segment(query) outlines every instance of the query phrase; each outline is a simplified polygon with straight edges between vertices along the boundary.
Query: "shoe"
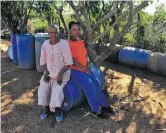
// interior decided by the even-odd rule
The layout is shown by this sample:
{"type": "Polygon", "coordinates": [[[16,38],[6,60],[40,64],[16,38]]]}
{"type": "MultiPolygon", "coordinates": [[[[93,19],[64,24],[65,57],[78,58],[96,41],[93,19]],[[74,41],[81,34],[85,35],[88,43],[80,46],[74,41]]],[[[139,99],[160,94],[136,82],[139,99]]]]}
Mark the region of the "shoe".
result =
{"type": "Polygon", "coordinates": [[[112,107],[108,106],[109,107],[103,107],[102,106],[101,111],[112,114],[113,116],[115,113],[115,112],[112,107]]]}
{"type": "Polygon", "coordinates": [[[61,109],[59,108],[60,109],[56,110],[56,121],[58,122],[62,121],[63,117],[63,113],[61,109]]]}
{"type": "Polygon", "coordinates": [[[104,113],[105,112],[102,112],[99,114],[93,112],[91,113],[97,117],[104,119],[109,119],[109,115],[104,113]]]}
{"type": "Polygon", "coordinates": [[[47,118],[50,112],[49,106],[46,106],[44,111],[41,113],[40,118],[41,120],[42,118],[42,120],[47,118]]]}

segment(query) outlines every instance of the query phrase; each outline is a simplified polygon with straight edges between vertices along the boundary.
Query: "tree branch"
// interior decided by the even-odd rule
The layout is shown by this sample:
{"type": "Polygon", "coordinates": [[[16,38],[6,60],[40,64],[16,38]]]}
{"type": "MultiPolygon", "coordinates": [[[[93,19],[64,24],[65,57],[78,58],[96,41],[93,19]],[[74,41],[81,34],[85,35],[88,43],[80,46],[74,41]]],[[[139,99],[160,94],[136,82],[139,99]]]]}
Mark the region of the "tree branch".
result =
{"type": "Polygon", "coordinates": [[[32,9],[32,7],[35,1],[32,1],[32,2],[30,6],[29,13],[28,11],[27,17],[29,18],[30,13],[32,9]]]}
{"type": "Polygon", "coordinates": [[[113,5],[113,10],[112,10],[104,16],[99,20],[98,20],[94,26],[93,27],[93,31],[95,31],[99,26],[101,24],[110,18],[115,15],[116,11],[116,6],[117,2],[113,1],[115,2],[113,5]]]}
{"type": "Polygon", "coordinates": [[[102,53],[101,54],[101,55],[97,57],[94,61],[96,64],[99,64],[105,59],[112,53],[112,50],[116,49],[115,44],[120,41],[120,40],[124,35],[127,31],[131,25],[133,20],[134,15],[138,12],[137,11],[139,12],[141,9],[149,5],[145,2],[147,1],[144,2],[140,5],[134,9],[134,12],[133,9],[133,5],[132,1],[130,1],[128,2],[129,6],[129,15],[128,20],[126,24],[123,28],[122,33],[121,31],[118,35],[117,33],[117,36],[113,38],[110,42],[111,45],[102,53]]]}
{"type": "Polygon", "coordinates": [[[55,5],[56,11],[57,9],[57,14],[58,14],[63,24],[64,28],[66,32],[67,37],[68,35],[68,29],[63,16],[62,14],[63,10],[63,7],[59,8],[59,10],[55,5]]]}
{"type": "Polygon", "coordinates": [[[79,12],[74,5],[72,1],[66,1],[68,4],[69,2],[69,4],[72,8],[74,11],[75,12],[77,21],[81,22],[80,23],[80,25],[84,32],[86,32],[86,28],[87,29],[85,25],[81,19],[81,14],[80,16],[79,12]]]}
{"type": "Polygon", "coordinates": [[[93,48],[87,47],[87,52],[90,59],[90,61],[94,63],[93,61],[94,61],[97,56],[97,53],[92,49],[93,48]]]}
{"type": "Polygon", "coordinates": [[[86,45],[89,44],[93,43],[92,42],[92,39],[93,33],[90,21],[88,17],[87,10],[85,9],[85,5],[84,1],[79,1],[79,5],[78,6],[81,12],[85,19],[85,22],[87,26],[87,33],[89,33],[85,35],[87,35],[87,38],[84,40],[86,45]]]}
{"type": "Polygon", "coordinates": [[[94,26],[93,27],[93,31],[95,31],[99,26],[101,24],[114,15],[116,13],[113,11],[111,11],[103,17],[99,20],[98,20],[94,26]]]}
{"type": "Polygon", "coordinates": [[[148,6],[149,4],[148,5],[149,0],[145,0],[145,1],[134,9],[133,15],[135,15],[136,14],[144,8],[148,6]]]}
{"type": "Polygon", "coordinates": [[[88,16],[87,12],[85,8],[84,1],[79,1],[79,3],[78,7],[80,10],[85,19],[85,22],[89,28],[91,28],[91,24],[89,19],[88,16]]]}
{"type": "MultiPolygon", "coordinates": [[[[32,7],[35,1],[32,1],[30,5],[30,7],[28,13],[25,14],[24,23],[23,25],[27,24],[28,19],[32,9],[32,7]]],[[[26,13],[28,8],[27,6],[26,13]]]]}
{"type": "Polygon", "coordinates": [[[108,29],[101,34],[95,38],[93,42],[97,42],[96,41],[109,33],[111,29],[115,27],[118,23],[116,20],[108,29]]]}

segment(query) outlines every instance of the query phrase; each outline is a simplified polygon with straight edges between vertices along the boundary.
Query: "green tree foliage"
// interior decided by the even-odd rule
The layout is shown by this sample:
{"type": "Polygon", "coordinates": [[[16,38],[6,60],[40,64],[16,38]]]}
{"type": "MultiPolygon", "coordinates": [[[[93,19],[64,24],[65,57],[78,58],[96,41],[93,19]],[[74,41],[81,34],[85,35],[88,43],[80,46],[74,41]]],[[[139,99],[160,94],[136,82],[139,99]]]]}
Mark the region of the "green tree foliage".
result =
{"type": "Polygon", "coordinates": [[[35,5],[36,9],[35,7],[36,14],[38,14],[41,16],[38,18],[42,19],[46,19],[49,25],[50,24],[59,23],[58,18],[58,16],[56,12],[55,5],[56,2],[52,1],[39,1],[35,3],[35,5]]]}
{"type": "Polygon", "coordinates": [[[12,32],[17,32],[17,27],[21,27],[21,33],[25,33],[28,30],[32,32],[38,31],[42,29],[46,31],[47,26],[50,24],[57,24],[64,27],[66,32],[68,31],[67,25],[71,20],[75,20],[79,21],[82,29],[82,33],[81,38],[84,39],[85,43],[88,44],[88,53],[94,53],[90,55],[92,55],[93,61],[101,63],[109,55],[111,50],[115,49],[115,44],[118,43],[129,46],[133,46],[141,48],[149,49],[153,51],[159,51],[164,52],[166,49],[166,11],[164,5],[157,7],[156,12],[152,15],[145,13],[142,9],[148,6],[148,2],[144,0],[137,4],[136,1],[109,1],[101,0],[99,1],[80,1],[76,2],[70,1],[15,1],[11,2],[3,1],[1,2],[2,6],[2,18],[12,32]],[[108,43],[112,44],[100,54],[102,55],[97,56],[95,52],[97,42],[105,44],[108,43]],[[64,10],[68,8],[69,6],[73,13],[68,15],[64,14],[64,10]]]}
{"type": "Polygon", "coordinates": [[[11,32],[15,33],[19,32],[22,33],[26,33],[27,31],[27,25],[28,19],[32,10],[34,2],[35,1],[2,1],[1,3],[2,9],[1,7],[1,12],[2,16],[1,14],[3,20],[6,24],[7,26],[11,31],[11,32]]]}
{"type": "Polygon", "coordinates": [[[140,30],[142,34],[139,35],[140,39],[140,43],[138,45],[136,41],[138,36],[137,34],[138,22],[137,24],[138,20],[136,19],[135,18],[136,24],[137,25],[134,25],[124,37],[122,43],[122,45],[133,46],[135,47],[147,49],[153,51],[162,52],[166,52],[166,12],[165,8],[163,4],[161,4],[161,5],[157,7],[155,13],[153,14],[149,14],[141,11],[139,14],[140,14],[140,22],[141,20],[140,27],[139,31],[140,30]]]}
{"type": "Polygon", "coordinates": [[[56,7],[57,5],[62,2],[48,1],[3,1],[1,2],[2,8],[2,18],[3,20],[6,24],[9,29],[14,33],[27,33],[30,28],[27,24],[28,24],[28,20],[31,20],[32,24],[35,24],[33,25],[36,29],[40,29],[44,28],[50,24],[55,24],[53,23],[59,24],[60,22],[59,16],[58,15],[56,11],[56,7]]]}

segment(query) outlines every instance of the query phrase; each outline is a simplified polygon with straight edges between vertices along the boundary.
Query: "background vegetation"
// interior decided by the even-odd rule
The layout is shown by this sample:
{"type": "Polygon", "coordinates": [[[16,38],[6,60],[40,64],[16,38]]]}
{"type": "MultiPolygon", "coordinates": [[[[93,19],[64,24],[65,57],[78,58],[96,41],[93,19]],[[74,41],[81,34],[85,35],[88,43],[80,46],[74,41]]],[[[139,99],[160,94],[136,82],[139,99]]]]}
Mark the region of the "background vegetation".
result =
{"type": "Polygon", "coordinates": [[[115,48],[115,44],[118,43],[124,46],[131,46],[151,50],[151,51],[166,52],[166,8],[164,4],[162,4],[156,8],[155,14],[149,14],[143,10],[151,3],[147,1],[134,2],[121,1],[102,1],[76,1],[75,2],[69,1],[63,1],[59,2],[55,1],[1,1],[2,9],[2,28],[6,28],[10,29],[11,33],[28,33],[47,32],[47,26],[50,24],[57,24],[60,26],[64,27],[66,32],[68,33],[68,23],[72,20],[78,20],[81,24],[81,38],[84,39],[85,43],[88,44],[88,50],[90,54],[93,61],[96,62],[100,61],[101,62],[106,58],[107,58],[110,53],[109,51],[115,48]],[[100,56],[96,56],[96,52],[99,45],[104,45],[108,43],[112,44],[106,50],[102,52],[100,56]]]}

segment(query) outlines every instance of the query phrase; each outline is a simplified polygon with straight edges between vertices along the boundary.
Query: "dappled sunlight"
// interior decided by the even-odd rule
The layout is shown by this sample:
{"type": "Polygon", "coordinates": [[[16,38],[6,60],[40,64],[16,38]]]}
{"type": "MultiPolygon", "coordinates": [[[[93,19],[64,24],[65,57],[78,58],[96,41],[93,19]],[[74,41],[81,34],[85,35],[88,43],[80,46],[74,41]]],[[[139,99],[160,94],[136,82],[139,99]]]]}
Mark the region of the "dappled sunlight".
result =
{"type": "MultiPolygon", "coordinates": [[[[112,105],[116,108],[118,107],[120,110],[122,107],[130,111],[131,110],[135,110],[140,111],[144,113],[146,117],[150,117],[149,124],[159,124],[163,125],[166,124],[166,86],[163,86],[151,80],[138,76],[138,74],[129,70],[127,73],[123,73],[113,70],[112,70],[108,67],[103,66],[99,68],[104,71],[105,71],[105,89],[108,93],[111,101],[111,98],[116,97],[116,101],[112,105]]],[[[120,120],[125,119],[122,114],[124,113],[122,112],[118,114],[114,117],[115,122],[116,121],[120,120]]],[[[135,131],[135,121],[130,125],[133,127],[132,130],[129,128],[125,131],[130,133],[135,131]]]]}
{"type": "Polygon", "coordinates": [[[104,66],[101,66],[100,69],[102,72],[106,69],[105,68],[104,66]]]}
{"type": "Polygon", "coordinates": [[[35,100],[34,95],[34,91],[35,91],[37,87],[36,88],[28,91],[22,94],[18,99],[14,99],[14,97],[9,93],[2,93],[1,102],[1,114],[2,116],[7,114],[11,112],[14,106],[14,105],[21,104],[32,104],[34,101],[35,100]]]}
{"type": "Polygon", "coordinates": [[[122,128],[118,129],[117,129],[115,133],[122,133],[122,128]]]}
{"type": "Polygon", "coordinates": [[[13,68],[15,69],[11,69],[1,73],[2,77],[3,75],[4,74],[8,73],[17,69],[18,68],[13,68]]]}
{"type": "Polygon", "coordinates": [[[115,121],[122,121],[125,117],[125,113],[126,112],[122,111],[115,114],[116,115],[111,116],[111,119],[115,121]]]}
{"type": "Polygon", "coordinates": [[[32,104],[34,101],[34,92],[33,94],[34,88],[33,90],[25,92],[25,93],[16,100],[15,99],[14,104],[32,104]]]}
{"type": "Polygon", "coordinates": [[[7,114],[11,112],[13,105],[12,100],[13,102],[12,95],[11,97],[10,93],[6,93],[2,92],[1,97],[1,114],[2,116],[7,114]]]}
{"type": "Polygon", "coordinates": [[[2,87],[9,84],[10,83],[14,82],[18,80],[18,78],[15,78],[13,79],[2,84],[1,83],[1,87],[2,87]]]}
{"type": "Polygon", "coordinates": [[[136,133],[137,131],[136,126],[137,126],[135,121],[131,121],[129,125],[126,130],[126,133],[136,133]]]}
{"type": "MultiPolygon", "coordinates": [[[[128,90],[130,86],[130,81],[132,80],[132,76],[123,74],[121,74],[121,77],[116,79],[116,77],[119,77],[117,73],[115,72],[113,80],[110,80],[108,77],[107,75],[105,79],[106,83],[107,87],[108,85],[107,89],[110,93],[111,91],[111,94],[116,95],[121,95],[125,96],[126,95],[127,97],[128,93],[128,90]]],[[[139,78],[135,78],[135,80],[133,82],[131,87],[134,89],[136,89],[140,86],[141,80],[139,78]]]]}
{"type": "Polygon", "coordinates": [[[11,105],[5,108],[1,108],[2,112],[1,110],[1,116],[3,116],[9,114],[12,110],[13,106],[11,105]]]}
{"type": "Polygon", "coordinates": [[[6,41],[2,41],[0,47],[1,50],[6,51],[8,50],[8,46],[11,44],[6,41]],[[6,46],[6,44],[7,44],[7,45],[6,46]]]}

